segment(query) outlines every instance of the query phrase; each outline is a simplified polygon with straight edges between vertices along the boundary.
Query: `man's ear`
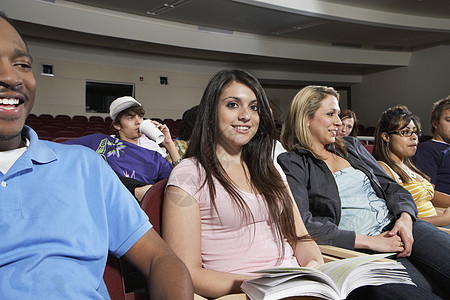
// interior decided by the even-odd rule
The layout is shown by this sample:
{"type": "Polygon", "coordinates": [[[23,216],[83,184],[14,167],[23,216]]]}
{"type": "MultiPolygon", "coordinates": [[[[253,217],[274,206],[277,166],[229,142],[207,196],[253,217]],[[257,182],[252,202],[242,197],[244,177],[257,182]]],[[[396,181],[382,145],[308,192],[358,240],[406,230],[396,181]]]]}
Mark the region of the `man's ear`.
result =
{"type": "Polygon", "coordinates": [[[437,122],[438,124],[437,120],[432,120],[432,122],[431,122],[434,129],[436,130],[438,126],[437,122]]]}
{"type": "Polygon", "coordinates": [[[384,141],[386,142],[390,142],[390,138],[389,134],[386,133],[388,132],[382,132],[381,136],[384,141]]]}
{"type": "Polygon", "coordinates": [[[114,121],[112,123],[113,127],[117,130],[120,130],[121,128],[121,126],[117,123],[114,121]]]}

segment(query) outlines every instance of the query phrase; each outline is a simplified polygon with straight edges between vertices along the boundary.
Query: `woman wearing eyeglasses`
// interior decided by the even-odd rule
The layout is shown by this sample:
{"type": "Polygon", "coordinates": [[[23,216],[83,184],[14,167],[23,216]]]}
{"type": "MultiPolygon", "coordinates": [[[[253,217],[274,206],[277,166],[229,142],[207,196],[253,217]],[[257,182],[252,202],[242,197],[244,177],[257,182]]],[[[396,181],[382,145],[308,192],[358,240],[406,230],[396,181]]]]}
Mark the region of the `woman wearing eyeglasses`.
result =
{"type": "Polygon", "coordinates": [[[418,118],[411,113],[406,106],[394,106],[382,113],[375,132],[375,142],[373,152],[374,157],[378,160],[382,168],[395,180],[412,194],[418,209],[418,218],[425,220],[437,226],[448,226],[450,223],[450,195],[436,191],[430,182],[429,177],[422,172],[411,162],[410,158],[415,154],[418,144],[418,139],[420,131],[420,124],[418,118]],[[443,213],[436,211],[435,206],[446,208],[443,213]]]}

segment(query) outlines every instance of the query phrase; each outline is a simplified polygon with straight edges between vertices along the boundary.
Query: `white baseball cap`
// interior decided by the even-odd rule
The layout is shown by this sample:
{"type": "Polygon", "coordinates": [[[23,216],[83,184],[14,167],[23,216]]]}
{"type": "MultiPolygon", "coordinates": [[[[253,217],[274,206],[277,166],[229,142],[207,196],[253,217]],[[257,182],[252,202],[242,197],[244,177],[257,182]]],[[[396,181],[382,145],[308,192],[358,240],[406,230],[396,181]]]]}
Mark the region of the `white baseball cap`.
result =
{"type": "Polygon", "coordinates": [[[125,97],[120,97],[114,100],[110,105],[109,112],[110,110],[110,117],[114,120],[120,112],[124,111],[124,110],[133,106],[142,106],[139,102],[132,97],[128,96],[123,96],[125,97]]]}

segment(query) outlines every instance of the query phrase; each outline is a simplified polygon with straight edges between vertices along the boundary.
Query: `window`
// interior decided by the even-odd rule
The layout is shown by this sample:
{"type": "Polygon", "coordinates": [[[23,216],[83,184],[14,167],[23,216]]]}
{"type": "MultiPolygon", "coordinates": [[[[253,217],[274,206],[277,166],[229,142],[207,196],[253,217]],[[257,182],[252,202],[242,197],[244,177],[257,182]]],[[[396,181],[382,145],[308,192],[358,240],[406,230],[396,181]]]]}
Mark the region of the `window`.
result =
{"type": "Polygon", "coordinates": [[[119,97],[126,96],[134,96],[134,84],[126,83],[114,83],[110,82],[90,81],[86,81],[86,112],[101,113],[109,113],[109,107],[112,101],[119,97]]]}

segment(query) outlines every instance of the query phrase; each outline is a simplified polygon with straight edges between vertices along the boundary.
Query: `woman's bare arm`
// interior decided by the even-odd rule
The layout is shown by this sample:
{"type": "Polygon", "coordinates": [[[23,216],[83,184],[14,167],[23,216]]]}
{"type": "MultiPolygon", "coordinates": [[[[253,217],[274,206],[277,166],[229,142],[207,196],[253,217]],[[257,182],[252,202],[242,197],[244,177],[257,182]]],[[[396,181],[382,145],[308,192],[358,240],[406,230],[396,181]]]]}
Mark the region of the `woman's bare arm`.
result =
{"type": "Polygon", "coordinates": [[[164,239],[181,260],[185,263],[190,272],[194,287],[195,293],[208,298],[215,298],[232,293],[241,293],[240,286],[243,281],[252,277],[209,270],[202,268],[201,249],[201,226],[200,211],[198,203],[194,198],[180,188],[173,186],[169,186],[166,191],[163,209],[163,219],[162,234],[164,239]]]}

